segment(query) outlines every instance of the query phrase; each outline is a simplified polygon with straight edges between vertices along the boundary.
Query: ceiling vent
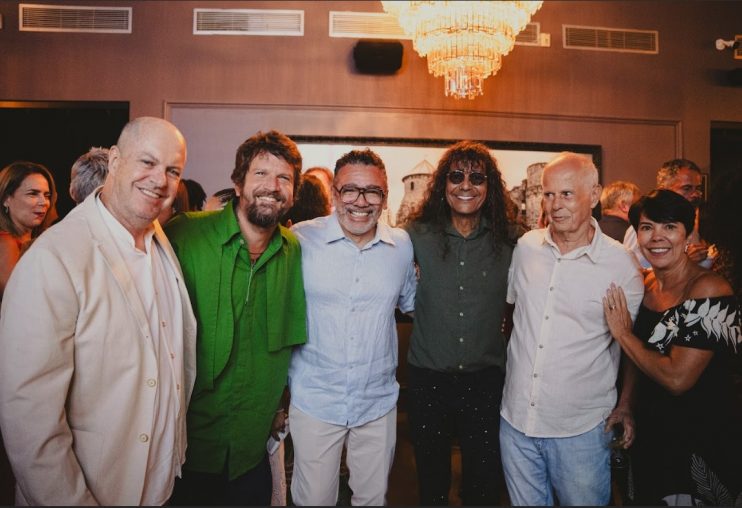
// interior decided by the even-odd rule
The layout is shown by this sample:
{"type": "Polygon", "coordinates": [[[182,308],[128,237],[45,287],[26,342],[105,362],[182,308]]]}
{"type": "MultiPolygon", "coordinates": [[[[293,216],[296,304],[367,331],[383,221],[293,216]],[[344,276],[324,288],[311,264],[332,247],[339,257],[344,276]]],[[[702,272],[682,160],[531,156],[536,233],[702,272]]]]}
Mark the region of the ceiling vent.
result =
{"type": "Polygon", "coordinates": [[[540,22],[529,22],[520,33],[518,33],[515,39],[515,45],[541,46],[540,37],[540,22]]]}
{"type": "Polygon", "coordinates": [[[194,11],[193,22],[193,34],[198,35],[234,35],[257,36],[304,36],[304,10],[239,9],[196,9],[194,11]]]}
{"type": "Polygon", "coordinates": [[[394,16],[384,13],[358,12],[329,11],[329,36],[339,38],[381,39],[410,40],[411,38],[404,33],[397,20],[394,16]]]}
{"type": "Polygon", "coordinates": [[[573,49],[624,52],[650,54],[655,54],[659,53],[658,44],[658,31],[648,30],[618,29],[569,25],[563,25],[563,40],[564,48],[573,49]]]}
{"type": "Polygon", "coordinates": [[[71,6],[30,4],[20,3],[19,8],[19,31],[48,32],[110,33],[132,33],[132,7],[71,6]]]}
{"type": "MultiPolygon", "coordinates": [[[[411,40],[412,38],[404,33],[395,16],[385,13],[342,11],[329,11],[329,36],[337,38],[380,39],[411,40]]],[[[516,44],[540,46],[540,23],[534,22],[528,24],[516,38],[516,44]]]]}

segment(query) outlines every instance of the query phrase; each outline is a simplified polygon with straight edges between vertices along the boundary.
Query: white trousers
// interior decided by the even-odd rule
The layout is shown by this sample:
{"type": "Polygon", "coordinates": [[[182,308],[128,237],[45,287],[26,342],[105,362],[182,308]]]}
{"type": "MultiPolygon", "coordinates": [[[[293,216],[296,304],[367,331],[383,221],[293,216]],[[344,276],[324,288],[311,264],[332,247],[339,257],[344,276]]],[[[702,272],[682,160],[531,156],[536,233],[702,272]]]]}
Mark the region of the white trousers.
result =
{"type": "Polygon", "coordinates": [[[340,464],[343,446],[347,446],[346,461],[349,471],[349,485],[353,493],[351,500],[353,506],[380,506],[385,504],[389,473],[393,462],[396,440],[396,408],[377,420],[353,428],[325,423],[302,412],[292,405],[289,410],[294,451],[293,475],[291,482],[292,502],[297,506],[335,506],[338,498],[340,464]]]}

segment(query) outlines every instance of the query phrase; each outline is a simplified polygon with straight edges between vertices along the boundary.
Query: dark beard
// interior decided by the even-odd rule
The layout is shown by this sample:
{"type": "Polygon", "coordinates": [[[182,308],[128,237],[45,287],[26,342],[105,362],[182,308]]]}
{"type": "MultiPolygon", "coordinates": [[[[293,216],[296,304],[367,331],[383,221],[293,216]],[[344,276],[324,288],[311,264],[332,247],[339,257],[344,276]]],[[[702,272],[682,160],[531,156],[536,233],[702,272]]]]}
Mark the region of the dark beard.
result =
{"type": "Polygon", "coordinates": [[[280,209],[275,212],[265,213],[261,213],[259,206],[254,203],[247,208],[247,217],[249,222],[259,227],[266,228],[274,227],[279,224],[280,218],[284,215],[280,209]]]}

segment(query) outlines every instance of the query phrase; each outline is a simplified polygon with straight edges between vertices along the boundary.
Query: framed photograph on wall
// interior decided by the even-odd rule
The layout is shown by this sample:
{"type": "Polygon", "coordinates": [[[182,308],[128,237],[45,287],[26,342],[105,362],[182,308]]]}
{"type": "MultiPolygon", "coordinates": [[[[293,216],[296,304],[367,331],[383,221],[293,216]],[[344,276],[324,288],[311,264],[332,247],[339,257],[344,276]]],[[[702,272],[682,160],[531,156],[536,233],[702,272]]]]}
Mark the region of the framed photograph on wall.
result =
{"type": "MultiPolygon", "coordinates": [[[[302,155],[304,170],[316,166],[323,166],[333,170],[335,161],[350,150],[370,148],[380,156],[386,167],[389,186],[388,207],[382,216],[383,220],[393,226],[401,226],[424,198],[426,190],[440,157],[447,148],[458,141],[450,139],[427,139],[340,137],[289,135],[297,144],[302,155]]],[[[486,145],[496,160],[511,197],[518,206],[521,214],[530,227],[535,227],[540,212],[541,192],[540,180],[543,166],[559,153],[566,150],[590,156],[601,174],[601,145],[593,145],[477,140],[486,145]]]]}

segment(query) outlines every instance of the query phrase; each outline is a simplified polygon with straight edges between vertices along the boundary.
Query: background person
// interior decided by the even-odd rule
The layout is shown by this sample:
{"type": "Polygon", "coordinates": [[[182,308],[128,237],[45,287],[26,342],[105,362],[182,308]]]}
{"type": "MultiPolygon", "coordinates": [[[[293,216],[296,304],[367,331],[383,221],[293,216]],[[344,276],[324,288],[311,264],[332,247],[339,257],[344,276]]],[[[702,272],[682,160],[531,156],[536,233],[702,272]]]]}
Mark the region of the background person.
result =
{"type": "Polygon", "coordinates": [[[643,505],[732,505],[740,501],[742,461],[741,408],[735,401],[729,358],[740,353],[741,342],[739,305],[728,282],[720,276],[700,266],[684,253],[695,223],[695,210],[686,199],[669,190],[656,190],[640,200],[632,210],[631,221],[637,233],[640,248],[653,269],[646,274],[644,299],[632,331],[632,321],[623,290],[615,285],[608,290],[604,299],[604,312],[612,334],[641,373],[637,381],[635,415],[638,432],[632,451],[632,460],[636,503],[643,505]]]}
{"type": "Polygon", "coordinates": [[[462,501],[468,505],[499,505],[502,474],[499,447],[499,410],[504,379],[506,341],[501,329],[505,307],[508,270],[518,231],[501,174],[487,146],[470,141],[461,141],[448,148],[439,161],[427,197],[406,228],[413,243],[419,274],[407,370],[409,387],[408,410],[411,438],[414,447],[420,505],[447,505],[451,479],[451,448],[453,439],[458,438],[462,460],[462,501]]]}
{"type": "Polygon", "coordinates": [[[601,218],[597,221],[601,231],[618,242],[623,242],[626,232],[630,225],[628,219],[629,207],[641,197],[641,192],[638,186],[631,182],[619,180],[610,183],[603,188],[600,199],[601,207],[601,218]]]}
{"type": "Polygon", "coordinates": [[[53,178],[48,169],[42,165],[31,162],[19,161],[10,164],[0,171],[0,202],[3,206],[0,210],[0,301],[3,295],[6,284],[14,267],[33,239],[39,236],[53,221],[56,217],[55,205],[57,196],[53,178]]]}
{"type": "Polygon", "coordinates": [[[99,147],[91,147],[89,151],[82,155],[76,160],[71,169],[69,192],[71,197],[76,204],[81,203],[87,196],[104,183],[108,173],[108,149],[99,147]]]}

